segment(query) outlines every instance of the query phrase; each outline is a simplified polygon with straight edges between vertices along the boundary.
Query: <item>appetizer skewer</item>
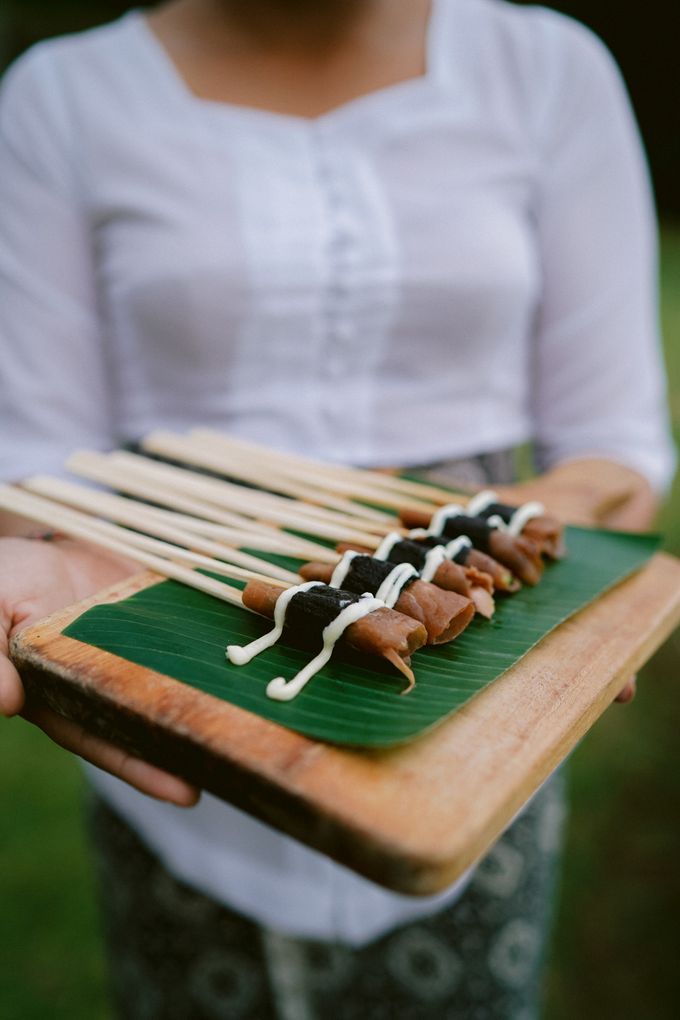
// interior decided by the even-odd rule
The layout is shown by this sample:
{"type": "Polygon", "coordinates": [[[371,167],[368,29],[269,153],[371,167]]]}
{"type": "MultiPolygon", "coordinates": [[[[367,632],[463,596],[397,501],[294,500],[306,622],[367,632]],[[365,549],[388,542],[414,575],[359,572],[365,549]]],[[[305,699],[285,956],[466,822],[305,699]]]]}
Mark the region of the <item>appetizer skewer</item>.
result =
{"type": "Polygon", "coordinates": [[[335,563],[336,558],[333,552],[323,545],[272,529],[268,532],[248,530],[254,524],[246,519],[240,528],[222,525],[173,511],[149,505],[130,498],[113,495],[81,485],[48,476],[35,476],[21,482],[21,489],[134,528],[145,533],[246,567],[253,566],[252,559],[242,548],[253,548],[260,552],[278,553],[307,558],[313,557],[335,563]]]}
{"type": "MultiPolygon", "coordinates": [[[[341,543],[340,551],[350,548],[372,551],[380,547],[384,537],[360,530],[366,522],[358,522],[354,528],[338,522],[336,514],[325,520],[304,521],[295,515],[293,500],[288,511],[267,508],[268,493],[258,493],[261,501],[255,509],[247,510],[237,495],[222,489],[219,481],[202,478],[189,471],[155,463],[140,457],[131,458],[82,452],[70,458],[68,465],[71,470],[91,480],[114,485],[123,491],[170,506],[179,506],[183,511],[243,530],[249,527],[268,537],[283,536],[280,526],[294,522],[298,528],[341,543]],[[237,513],[216,504],[217,499],[239,509],[237,513]],[[272,517],[279,518],[279,527],[270,522],[272,517]],[[259,514],[268,515],[269,522],[263,521],[259,514]],[[205,498],[206,490],[210,496],[210,502],[205,498]]],[[[443,565],[434,579],[439,586],[474,598],[481,612],[488,616],[492,610],[491,602],[478,589],[488,589],[487,579],[479,576],[479,572],[493,576],[493,587],[508,592],[518,589],[518,584],[507,569],[479,550],[470,550],[462,567],[443,565]]],[[[425,565],[424,542],[398,546],[400,556],[421,571],[425,565]]],[[[304,539],[291,535],[291,555],[305,555],[304,539]]],[[[328,561],[328,551],[323,555],[314,554],[307,544],[308,558],[328,561]]],[[[427,539],[431,546],[442,545],[441,541],[432,536],[427,539]]],[[[409,541],[405,533],[396,537],[401,542],[409,541]]],[[[517,544],[499,539],[496,544],[517,544]]],[[[245,490],[246,498],[251,490],[245,490]]]]}
{"type": "MultiPolygon", "coordinates": [[[[397,532],[392,532],[386,538],[389,559],[393,562],[409,561],[417,567],[424,564],[431,550],[443,550],[443,561],[436,571],[433,580],[442,587],[468,595],[469,585],[478,585],[493,591],[512,593],[519,590],[520,584],[509,569],[490,556],[474,547],[471,540],[466,535],[450,541],[422,533],[408,533],[411,537],[404,538],[397,532]],[[456,548],[453,544],[462,540],[466,543],[456,548]],[[491,588],[487,585],[490,576],[491,588]]],[[[338,549],[343,550],[345,546],[341,544],[338,549]]]]}
{"type": "MultiPolygon", "coordinates": [[[[300,624],[298,594],[310,587],[315,587],[314,598],[304,600],[308,611],[301,626],[308,632],[321,618],[323,650],[298,674],[289,681],[276,677],[267,687],[267,695],[278,700],[291,700],[329,659],[336,643],[341,637],[352,647],[364,653],[379,656],[394,665],[408,680],[407,692],[415,683],[409,655],[427,642],[427,632],[423,624],[387,607],[383,601],[372,598],[366,599],[317,583],[287,586],[283,580],[269,575],[271,564],[261,561],[264,572],[260,574],[201,556],[94,518],[11,486],[0,486],[0,508],[59,530],[65,534],[130,559],[166,577],[173,579],[230,603],[275,619],[276,641],[286,625],[300,624]],[[209,577],[176,561],[177,559],[248,582],[243,591],[209,577]],[[281,594],[285,596],[278,619],[274,615],[281,594]],[[328,617],[331,604],[337,611],[328,617]]],[[[256,648],[244,656],[231,646],[229,656],[231,661],[245,663],[261,649],[255,641],[256,648]]]]}
{"type": "Polygon", "coordinates": [[[441,644],[452,640],[460,634],[471,621],[475,611],[474,602],[462,595],[441,589],[427,581],[409,564],[391,564],[367,555],[349,551],[345,553],[335,568],[323,563],[309,563],[300,568],[300,575],[306,580],[321,581],[333,587],[350,591],[356,594],[370,593],[405,615],[422,622],[426,626],[429,644],[441,644]]]}
{"type": "MultiPolygon", "coordinates": [[[[133,500],[107,494],[65,481],[39,476],[23,482],[23,489],[98,514],[138,530],[124,532],[125,539],[131,543],[229,576],[230,570],[213,562],[222,560],[294,583],[299,579],[294,574],[240,550],[192,533],[175,522],[188,520],[169,511],[161,511],[162,517],[156,518],[154,509],[133,500]],[[138,531],[151,535],[151,539],[145,539],[138,531]],[[195,553],[214,558],[208,561],[195,553]],[[181,548],[173,548],[165,543],[173,543],[181,548]],[[153,538],[165,540],[156,545],[153,538]]],[[[469,601],[470,584],[457,585],[458,595],[443,591],[421,579],[413,566],[401,567],[402,588],[409,587],[408,592],[394,589],[390,595],[380,587],[396,569],[394,564],[365,556],[356,558],[352,571],[339,573],[338,556],[331,550],[311,544],[313,553],[324,558],[301,568],[300,573],[304,580],[322,581],[361,594],[368,590],[406,615],[422,621],[427,627],[429,643],[441,643],[453,639],[473,616],[469,601]],[[353,583],[342,584],[346,574],[353,583]],[[371,588],[371,575],[376,583],[371,588]]],[[[297,539],[291,538],[292,550],[288,543],[289,536],[283,533],[278,538],[270,539],[244,532],[234,532],[241,543],[250,543],[260,552],[297,553],[297,539]]],[[[107,525],[89,517],[90,526],[106,533],[107,525]]],[[[350,552],[345,558],[347,565],[358,555],[350,552]]],[[[487,589],[491,591],[491,583],[486,574],[479,576],[488,582],[487,589]]],[[[493,599],[487,594],[488,603],[493,611],[493,599]]],[[[108,533],[116,535],[108,525],[108,533]]]]}
{"type": "MultiPolygon", "coordinates": [[[[136,455],[81,452],[70,458],[68,465],[71,470],[92,480],[113,485],[125,492],[172,507],[176,506],[187,513],[241,529],[250,528],[271,536],[284,527],[298,529],[306,534],[371,549],[378,548],[386,527],[315,507],[317,517],[304,517],[304,509],[299,512],[297,502],[210,478],[205,478],[185,469],[158,463],[136,455]]],[[[514,537],[484,521],[468,517],[460,507],[453,517],[449,506],[436,511],[434,517],[439,518],[446,511],[446,530],[451,537],[469,533],[482,556],[491,555],[527,583],[536,584],[542,571],[542,561],[533,544],[521,536],[514,537]],[[456,533],[456,520],[460,526],[456,533]]],[[[497,588],[510,592],[515,587],[512,578],[494,566],[493,574],[497,588]]],[[[469,565],[489,572],[491,564],[475,554],[469,565]]],[[[403,511],[420,524],[430,519],[416,511],[403,511]]],[[[438,538],[429,527],[427,540],[438,538]]]]}
{"type": "MultiPolygon", "coordinates": [[[[436,488],[372,479],[373,473],[319,466],[322,483],[344,494],[337,497],[319,489],[309,492],[310,468],[290,457],[277,469],[274,453],[262,454],[266,478],[259,463],[238,476],[263,487],[255,489],[129,453],[108,454],[80,453],[70,459],[69,467],[84,476],[156,503],[156,507],[44,478],[28,480],[25,491],[1,490],[5,507],[112,550],[177,579],[274,619],[275,628],[243,650],[230,645],[227,656],[235,663],[244,663],[294,626],[317,633],[322,649],[290,684],[279,677],[267,687],[270,695],[287,701],[327,662],[338,639],[388,659],[408,678],[410,690],[414,682],[408,659],[417,646],[451,640],[468,625],[476,610],[489,617],[493,611],[493,589],[511,591],[518,586],[510,571],[530,585],[539,581],[543,565],[542,555],[557,557],[562,551],[561,528],[537,503],[515,509],[499,502],[494,492],[479,493],[466,507],[418,499],[412,487],[425,488],[434,501],[436,488]],[[315,559],[301,567],[302,585],[291,571],[243,551],[243,547],[315,559]],[[399,506],[403,523],[415,530],[389,531],[396,519],[385,511],[368,508],[347,497],[367,498],[368,491],[386,493],[383,505],[399,506]],[[243,592],[198,573],[201,569],[248,582],[243,592]],[[385,647],[377,641],[376,634],[388,620],[392,635],[385,647]],[[305,534],[338,542],[339,556],[305,534]],[[109,517],[126,527],[87,515],[84,511],[109,517]],[[58,499],[57,505],[34,493],[58,499]]],[[[231,469],[220,457],[221,440],[211,435],[206,456],[197,452],[198,439],[159,435],[150,438],[148,448],[224,473],[231,469]]],[[[244,452],[231,450],[229,464],[243,461],[244,452]]]]}
{"type": "Polygon", "coordinates": [[[416,682],[410,664],[410,656],[427,642],[427,632],[423,624],[387,607],[384,602],[370,596],[360,596],[316,582],[307,582],[283,593],[269,582],[249,582],[243,593],[243,605],[252,610],[275,621],[274,630],[247,646],[227,646],[227,657],[235,664],[244,664],[278,640],[286,626],[309,633],[311,620],[322,640],[322,649],[307,666],[289,682],[277,677],[267,687],[267,694],[277,700],[288,700],[297,695],[315,673],[329,661],[336,642],[342,637],[347,645],[357,651],[383,658],[396,667],[407,678],[408,686],[402,693],[408,693],[416,682]]]}
{"type": "Polygon", "coordinates": [[[552,559],[559,559],[565,552],[563,533],[563,525],[553,516],[547,513],[543,504],[536,501],[530,501],[518,507],[511,506],[498,501],[497,494],[491,490],[484,490],[473,497],[467,505],[466,512],[471,516],[479,516],[493,523],[504,525],[510,534],[522,535],[534,542],[543,554],[552,559]]]}
{"type": "MultiPolygon", "coordinates": [[[[391,532],[374,551],[362,546],[340,543],[337,548],[340,553],[351,551],[371,555],[392,564],[409,564],[419,572],[421,576],[443,590],[456,593],[472,600],[478,612],[488,618],[493,615],[494,607],[493,595],[494,589],[494,580],[489,572],[481,570],[477,567],[456,559],[456,555],[469,557],[475,551],[469,546],[460,546],[458,552],[451,548],[451,543],[446,546],[436,542],[430,546],[405,539],[397,532],[391,532]]],[[[495,563],[496,572],[503,580],[497,587],[507,591],[517,590],[519,585],[507,570],[495,563]]]]}
{"type": "MultiPolygon", "coordinates": [[[[286,532],[270,529],[269,534],[254,533],[208,522],[183,514],[150,506],[132,499],[113,495],[49,476],[36,476],[22,482],[22,489],[131,527],[150,535],[207,555],[256,570],[261,569],[261,560],[241,550],[243,546],[265,553],[279,553],[295,558],[314,561],[315,565],[337,565],[339,557],[336,551],[286,532]]],[[[384,541],[374,540],[381,557],[391,563],[408,562],[443,589],[471,598],[479,612],[488,617],[493,613],[493,589],[513,590],[511,575],[492,560],[470,548],[466,540],[458,540],[459,551],[448,561],[441,546],[436,551],[436,570],[428,572],[428,550],[425,544],[406,541],[397,533],[391,533],[384,541]],[[481,558],[486,570],[470,565],[481,558]],[[489,571],[495,571],[498,576],[492,582],[489,571]]],[[[352,549],[371,556],[371,548],[360,546],[352,549]]],[[[450,543],[447,555],[453,556],[450,543]]]]}
{"type": "MultiPolygon", "coordinates": [[[[144,447],[152,452],[181,459],[266,485],[279,491],[293,493],[300,482],[313,486],[314,502],[323,503],[339,492],[354,497],[349,503],[350,512],[365,512],[365,507],[355,499],[370,499],[399,510],[402,521],[409,528],[424,528],[442,510],[449,510],[450,493],[427,484],[415,483],[380,473],[320,464],[289,454],[282,454],[205,430],[196,430],[188,436],[178,436],[165,432],[154,433],[145,440],[144,447]]],[[[533,502],[518,508],[498,502],[495,492],[484,492],[471,497],[466,507],[459,509],[469,518],[480,517],[489,523],[477,525],[475,545],[483,552],[490,552],[528,584],[536,584],[542,572],[541,554],[555,559],[563,554],[562,526],[555,518],[547,514],[543,506],[533,502]],[[488,528],[504,533],[505,537],[489,537],[488,528]]]]}
{"type": "MultiPolygon", "coordinates": [[[[341,493],[352,498],[352,513],[365,513],[366,507],[355,500],[363,500],[398,509],[420,510],[429,516],[439,507],[451,502],[452,491],[421,481],[413,481],[391,473],[325,463],[301,456],[275,450],[207,429],[194,429],[187,435],[180,436],[166,431],[153,432],[144,442],[144,447],[152,452],[210,466],[212,470],[240,477],[244,471],[260,485],[273,474],[277,479],[277,491],[286,492],[288,483],[300,482],[313,487],[314,502],[322,504],[324,494],[341,493]]],[[[520,531],[540,544],[545,543],[544,553],[554,558],[552,548],[559,552],[562,528],[561,524],[538,504],[531,503],[524,506],[532,508],[528,522],[520,531]]],[[[470,516],[500,516],[506,524],[519,508],[498,502],[496,494],[488,491],[475,494],[462,485],[460,501],[470,516]],[[487,514],[485,506],[492,501],[494,505],[487,514]]]]}
{"type": "MultiPolygon", "coordinates": [[[[79,476],[113,487],[123,492],[226,525],[271,535],[279,527],[294,528],[308,535],[335,540],[372,541],[373,524],[333,513],[325,518],[304,516],[292,500],[285,500],[286,507],[279,507],[268,493],[256,492],[257,502],[252,499],[253,491],[234,485],[235,492],[229,492],[222,481],[206,478],[186,470],[139,458],[134,463],[118,454],[108,455],[85,451],[73,455],[67,462],[68,469],[79,476]]],[[[384,534],[385,524],[376,529],[384,534]]]]}
{"type": "Polygon", "coordinates": [[[420,539],[450,540],[463,536],[470,538],[474,546],[510,569],[521,581],[530,585],[538,584],[543,570],[543,563],[539,549],[531,540],[521,535],[512,534],[504,527],[480,517],[470,516],[460,504],[450,504],[437,510],[431,519],[419,512],[404,510],[401,515],[403,523],[411,529],[411,536],[420,539]]]}

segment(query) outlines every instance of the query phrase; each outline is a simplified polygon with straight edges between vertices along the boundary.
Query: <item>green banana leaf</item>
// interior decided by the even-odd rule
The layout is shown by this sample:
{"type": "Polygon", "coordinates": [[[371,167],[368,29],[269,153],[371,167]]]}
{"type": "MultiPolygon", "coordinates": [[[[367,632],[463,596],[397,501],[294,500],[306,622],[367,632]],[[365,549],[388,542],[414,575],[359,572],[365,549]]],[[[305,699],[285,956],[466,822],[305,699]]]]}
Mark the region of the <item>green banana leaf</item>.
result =
{"type": "MultiPolygon", "coordinates": [[[[207,693],[314,738],[359,747],[389,747],[409,740],[446,718],[515,663],[558,624],[638,568],[651,556],[660,542],[656,537],[571,528],[567,530],[568,557],[546,567],[542,583],[497,602],[496,616],[490,622],[477,616],[459,639],[446,646],[419,650],[412,659],[417,685],[408,696],[400,696],[404,677],[380,662],[337,648],[331,661],[292,702],[281,703],[266,697],[266,684],[275,676],[291,677],[310,660],[313,651],[296,641],[284,640],[243,667],[234,666],[225,660],[226,644],[245,644],[271,629],[271,622],[174,582],[162,582],[122,602],[92,608],[66,629],[66,635],[181,681],[207,693]]],[[[297,561],[271,556],[273,560],[295,569],[297,561]]]]}

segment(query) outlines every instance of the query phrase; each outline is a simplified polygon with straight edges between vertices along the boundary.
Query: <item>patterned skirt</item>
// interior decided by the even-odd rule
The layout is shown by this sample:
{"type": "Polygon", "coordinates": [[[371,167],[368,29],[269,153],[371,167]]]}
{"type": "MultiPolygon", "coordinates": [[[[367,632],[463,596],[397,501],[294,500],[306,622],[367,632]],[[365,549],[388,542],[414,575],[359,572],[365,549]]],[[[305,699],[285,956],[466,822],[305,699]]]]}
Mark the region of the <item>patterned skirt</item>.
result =
{"type": "MultiPolygon", "coordinates": [[[[550,922],[564,811],[563,777],[559,771],[551,778],[480,863],[461,898],[437,914],[396,929],[363,948],[289,937],[262,927],[178,881],[118,815],[96,796],[91,800],[89,815],[91,838],[95,848],[114,1002],[121,1020],[536,1020],[540,1013],[541,979],[550,922]]],[[[511,461],[506,453],[459,463],[433,466],[426,475],[443,483],[454,477],[475,484],[509,479],[511,461]]]]}

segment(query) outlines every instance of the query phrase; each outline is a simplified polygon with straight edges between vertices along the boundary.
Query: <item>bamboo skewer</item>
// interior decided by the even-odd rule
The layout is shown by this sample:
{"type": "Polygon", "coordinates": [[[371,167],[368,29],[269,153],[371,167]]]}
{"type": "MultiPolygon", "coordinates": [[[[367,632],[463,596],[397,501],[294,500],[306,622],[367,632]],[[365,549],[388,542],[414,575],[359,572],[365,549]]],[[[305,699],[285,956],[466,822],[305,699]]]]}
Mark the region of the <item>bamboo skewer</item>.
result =
{"type": "MultiPolygon", "coordinates": [[[[138,497],[184,513],[193,519],[204,519],[207,527],[199,532],[208,534],[207,523],[248,532],[251,536],[278,537],[281,532],[276,526],[240,513],[228,511],[199,499],[195,499],[154,481],[149,481],[140,475],[115,467],[106,456],[99,453],[81,451],[69,458],[66,465],[74,474],[138,497]]],[[[197,522],[192,530],[200,531],[197,522]]]]}
{"type": "Polygon", "coordinates": [[[299,455],[278,451],[205,428],[193,428],[189,434],[190,438],[211,445],[216,449],[237,451],[255,460],[278,463],[281,470],[295,471],[300,470],[313,471],[317,476],[324,475],[329,479],[339,479],[364,485],[370,485],[372,498],[379,503],[385,490],[418,500],[427,500],[439,506],[455,500],[464,504],[469,497],[470,489],[469,485],[461,486],[460,494],[426,482],[417,482],[388,473],[364,468],[356,468],[319,461],[299,455]]]}
{"type": "Polygon", "coordinates": [[[25,493],[28,499],[37,501],[35,505],[43,504],[46,510],[51,506],[64,525],[70,523],[75,527],[84,527],[102,536],[164,558],[185,563],[197,569],[205,569],[239,580],[264,579],[271,583],[283,585],[297,583],[299,579],[296,574],[278,568],[278,576],[274,576],[270,573],[271,563],[251,556],[253,567],[246,569],[187,549],[119,526],[65,507],[53,501],[25,493]]]}
{"type": "Polygon", "coordinates": [[[77,475],[137,497],[177,509],[187,514],[208,519],[220,524],[252,531],[272,534],[274,528],[261,522],[256,522],[242,514],[207,507],[205,503],[176,493],[171,493],[168,502],[168,490],[122,471],[117,470],[104,454],[88,451],[78,451],[69,458],[66,463],[68,470],[77,475]]]}
{"type": "MultiPolygon", "coordinates": [[[[266,541],[279,538],[281,530],[269,524],[223,510],[148,483],[143,480],[113,469],[97,455],[83,453],[75,455],[68,460],[67,466],[74,473],[114,488],[124,493],[161,504],[165,507],[177,508],[181,511],[182,525],[198,534],[204,534],[218,540],[236,524],[236,529],[246,531],[253,547],[257,538],[266,541]]],[[[290,535],[291,542],[295,541],[297,551],[304,555],[316,555],[317,545],[290,535]]],[[[175,513],[176,509],[168,510],[153,506],[148,511],[158,516],[167,513],[175,513]]]]}
{"type": "Polygon", "coordinates": [[[178,561],[196,569],[204,569],[233,579],[242,580],[260,579],[282,586],[299,583],[297,574],[277,568],[265,561],[258,561],[261,569],[257,570],[244,568],[155,538],[122,528],[120,526],[93,518],[88,518],[90,527],[97,533],[117,539],[136,548],[173,561],[178,561]]]}
{"type": "MultiPolygon", "coordinates": [[[[282,580],[299,581],[299,576],[237,549],[212,540],[190,529],[192,525],[213,527],[210,523],[166,510],[159,510],[136,501],[86,488],[76,483],[47,475],[36,475],[21,482],[21,490],[94,514],[134,527],[152,536],[212,557],[225,560],[260,573],[266,568],[272,576],[279,576],[282,580]]],[[[243,544],[261,552],[273,552],[303,560],[315,560],[335,565],[340,557],[335,550],[299,539],[294,535],[281,530],[273,541],[248,532],[234,532],[243,544]]],[[[219,535],[229,529],[214,525],[219,535]]],[[[382,540],[374,537],[375,549],[382,540]]]]}
{"type": "Polygon", "coordinates": [[[130,470],[144,477],[183,491],[188,494],[218,505],[266,518],[274,512],[289,519],[293,513],[302,531],[307,521],[324,521],[346,527],[352,527],[381,532],[388,526],[398,525],[397,519],[389,515],[381,515],[381,521],[359,520],[355,517],[319,506],[311,506],[307,503],[220,479],[203,475],[187,468],[161,462],[127,452],[117,451],[109,455],[109,461],[117,467],[130,470]]]}
{"type": "MultiPolygon", "coordinates": [[[[197,552],[256,571],[262,571],[264,561],[235,547],[197,534],[181,526],[184,517],[168,511],[157,511],[133,500],[127,499],[47,476],[37,476],[21,482],[22,489],[93,514],[102,516],[121,524],[127,525],[154,537],[163,539],[197,552]]],[[[252,534],[235,532],[236,541],[264,552],[291,553],[291,547],[283,535],[280,541],[255,538],[252,534]]],[[[289,581],[293,575],[271,563],[268,568],[269,574],[289,581]]],[[[318,552],[331,554],[325,547],[313,545],[313,557],[318,558],[318,552]]]]}
{"type": "MultiPolygon", "coordinates": [[[[244,603],[241,590],[196,572],[198,567],[221,573],[234,579],[257,579],[284,589],[288,587],[286,581],[215,560],[103,521],[96,519],[20,488],[0,484],[0,509],[57,529],[72,538],[78,539],[143,565],[161,576],[172,579],[224,601],[252,612],[244,603]],[[191,567],[175,561],[179,558],[191,567]]],[[[389,649],[382,654],[410,681],[406,692],[413,687],[415,680],[412,669],[394,650],[389,649]]],[[[318,655],[305,669],[319,668],[318,655]]],[[[300,581],[296,575],[289,575],[293,585],[300,581]]],[[[261,561],[265,569],[271,565],[261,561]]],[[[281,680],[273,680],[272,684],[280,684],[281,680]]]]}
{"type": "Polygon", "coordinates": [[[314,559],[333,562],[332,550],[325,546],[291,533],[276,529],[269,529],[269,533],[259,532],[242,532],[213,522],[209,520],[186,515],[155,507],[148,507],[149,515],[159,520],[165,520],[164,514],[173,517],[186,531],[198,536],[213,538],[220,544],[233,548],[235,544],[262,552],[278,553],[304,559],[314,559]]]}
{"type": "Polygon", "coordinates": [[[0,486],[0,508],[50,527],[55,527],[71,537],[82,540],[141,564],[159,574],[190,586],[231,604],[244,608],[240,590],[171,561],[134,547],[125,542],[106,536],[86,523],[75,524],[69,513],[57,505],[9,486],[0,486]]]}
{"type": "MultiPolygon", "coordinates": [[[[348,481],[335,477],[331,484],[324,472],[306,468],[291,469],[280,466],[276,455],[255,461],[252,454],[241,454],[224,448],[217,450],[212,443],[160,431],[151,434],[141,443],[145,450],[239,478],[268,488],[299,496],[303,499],[328,506],[334,506],[338,503],[335,493],[375,502],[397,509],[404,508],[432,512],[437,505],[406,495],[398,495],[386,489],[377,491],[360,477],[348,481]]],[[[346,511],[355,516],[365,516],[364,504],[342,500],[346,511]]],[[[385,524],[390,515],[381,513],[381,523],[385,524]]]]}
{"type": "Polygon", "coordinates": [[[283,552],[294,552],[304,556],[320,558],[320,551],[328,551],[325,547],[301,537],[283,532],[279,529],[243,516],[206,508],[204,504],[165,490],[159,490],[158,486],[144,484],[140,479],[133,480],[112,470],[100,456],[83,453],[72,456],[67,465],[74,473],[90,480],[115,487],[132,495],[164,504],[166,508],[139,503],[148,515],[162,521],[177,524],[188,531],[229,545],[236,541],[251,548],[258,548],[262,551],[283,552]],[[166,507],[179,507],[184,513],[166,507]],[[288,548],[281,547],[284,540],[288,548]]]}
{"type": "Polygon", "coordinates": [[[391,516],[375,508],[365,506],[330,493],[321,493],[315,478],[299,481],[285,476],[274,460],[269,463],[265,478],[261,469],[252,459],[242,458],[231,460],[206,448],[187,437],[157,430],[142,441],[142,448],[148,452],[188,463],[194,466],[233,476],[273,492],[281,493],[304,502],[305,507],[309,510],[318,504],[352,517],[358,517],[374,523],[385,524],[391,516]]]}
{"type": "MultiPolygon", "coordinates": [[[[121,490],[144,499],[150,499],[167,507],[176,508],[195,516],[221,523],[247,528],[267,534],[278,533],[270,524],[262,521],[259,516],[254,519],[242,514],[235,514],[208,502],[190,497],[156,481],[150,482],[128,468],[122,469],[104,454],[81,452],[72,456],[67,463],[67,467],[76,474],[121,490]]],[[[303,526],[297,514],[272,511],[268,517],[280,526],[296,528],[306,533],[331,540],[356,542],[362,544],[372,543],[374,536],[358,530],[306,519],[303,526]]]]}
{"type": "MultiPolygon", "coordinates": [[[[264,458],[258,463],[261,477],[270,477],[272,471],[278,470],[280,474],[279,488],[284,491],[287,486],[305,484],[318,502],[326,503],[334,494],[339,493],[351,498],[355,507],[363,506],[355,500],[363,500],[398,510],[405,508],[432,513],[438,504],[425,500],[422,494],[417,498],[412,495],[395,491],[387,487],[379,487],[363,478],[355,476],[346,478],[341,475],[312,468],[277,467],[275,458],[264,458]]],[[[239,476],[245,470],[253,474],[253,455],[241,454],[234,451],[220,450],[219,454],[223,471],[239,476]]],[[[201,440],[198,447],[202,450],[211,445],[201,440]]]]}

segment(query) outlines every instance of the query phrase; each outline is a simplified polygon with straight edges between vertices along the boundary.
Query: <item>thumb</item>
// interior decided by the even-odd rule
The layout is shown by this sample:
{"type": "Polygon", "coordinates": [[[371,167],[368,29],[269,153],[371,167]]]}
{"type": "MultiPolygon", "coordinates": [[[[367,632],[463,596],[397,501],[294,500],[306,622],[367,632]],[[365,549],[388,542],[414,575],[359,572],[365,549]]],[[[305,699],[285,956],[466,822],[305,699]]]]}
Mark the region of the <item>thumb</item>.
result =
{"type": "Polygon", "coordinates": [[[24,690],[19,674],[9,659],[9,622],[0,612],[0,716],[13,716],[20,712],[24,704],[24,690]]]}

